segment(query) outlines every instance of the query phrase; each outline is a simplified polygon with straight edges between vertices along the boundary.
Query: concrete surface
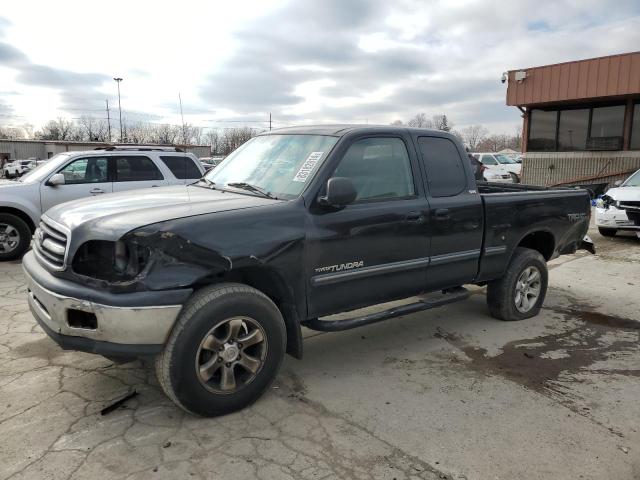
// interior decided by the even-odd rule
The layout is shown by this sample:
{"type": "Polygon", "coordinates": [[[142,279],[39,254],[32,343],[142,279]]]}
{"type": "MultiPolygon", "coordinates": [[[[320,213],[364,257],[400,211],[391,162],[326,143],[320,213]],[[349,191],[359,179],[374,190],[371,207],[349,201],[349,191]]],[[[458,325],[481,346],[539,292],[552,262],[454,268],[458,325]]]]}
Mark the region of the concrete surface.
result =
{"type": "Polygon", "coordinates": [[[632,237],[607,239],[593,234],[600,255],[581,253],[552,262],[550,289],[542,315],[524,322],[504,323],[488,317],[483,289],[476,289],[469,301],[346,332],[330,334],[306,333],[304,361],[288,358],[275,385],[256,405],[239,413],[216,419],[193,418],[174,407],[159,389],[151,368],[139,362],[119,366],[98,356],[60,350],[35,324],[26,306],[21,269],[19,263],[0,264],[0,478],[25,479],[67,478],[108,479],[114,478],[319,479],[387,479],[640,478],[640,241],[632,237]],[[140,394],[111,413],[101,417],[100,410],[133,388],[140,394]]]}

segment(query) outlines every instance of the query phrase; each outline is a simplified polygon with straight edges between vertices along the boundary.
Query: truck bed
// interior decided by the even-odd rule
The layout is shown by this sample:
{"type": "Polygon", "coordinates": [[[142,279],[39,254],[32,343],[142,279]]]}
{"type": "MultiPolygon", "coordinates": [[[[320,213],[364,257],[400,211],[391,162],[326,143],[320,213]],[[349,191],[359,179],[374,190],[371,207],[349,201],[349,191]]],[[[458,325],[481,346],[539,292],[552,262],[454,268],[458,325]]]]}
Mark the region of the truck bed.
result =
{"type": "Polygon", "coordinates": [[[578,248],[588,228],[590,217],[590,195],[586,189],[560,189],[518,184],[507,185],[481,182],[476,186],[481,195],[484,211],[485,225],[483,241],[483,250],[478,277],[479,281],[487,281],[499,277],[504,271],[516,246],[529,242],[542,246],[545,258],[549,260],[561,254],[572,253],[578,248]]]}

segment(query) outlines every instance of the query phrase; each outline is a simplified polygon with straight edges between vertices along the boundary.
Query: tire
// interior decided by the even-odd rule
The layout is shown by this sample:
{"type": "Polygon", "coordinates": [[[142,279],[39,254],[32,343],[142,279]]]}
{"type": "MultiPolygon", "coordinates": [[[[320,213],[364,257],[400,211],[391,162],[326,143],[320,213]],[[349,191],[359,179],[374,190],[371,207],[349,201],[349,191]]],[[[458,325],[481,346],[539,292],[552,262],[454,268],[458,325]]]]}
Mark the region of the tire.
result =
{"type": "Polygon", "coordinates": [[[497,280],[488,283],[487,296],[487,301],[491,315],[495,318],[505,321],[515,321],[533,317],[538,314],[544,301],[546,294],[548,282],[548,272],[546,262],[543,256],[535,250],[520,247],[517,248],[503,277],[497,280]],[[538,275],[538,282],[532,281],[526,289],[520,292],[518,297],[518,290],[522,285],[518,280],[533,278],[536,271],[538,275]],[[532,296],[536,289],[537,284],[537,298],[532,296]],[[520,306],[515,303],[521,298],[520,306]],[[530,307],[524,311],[519,308],[530,307]],[[526,296],[526,302],[521,299],[526,296]]]}
{"type": "Polygon", "coordinates": [[[179,407],[192,414],[209,417],[227,414],[243,408],[255,402],[273,382],[282,363],[286,349],[286,328],[281,313],[273,302],[260,291],[243,284],[225,283],[203,288],[195,293],[184,306],[163,350],[156,358],[156,373],[163,390],[179,407]],[[255,369],[255,359],[260,360],[260,365],[253,373],[242,365],[247,362],[255,369]],[[247,339],[256,332],[260,332],[252,338],[263,337],[263,341],[247,346],[252,340],[247,339]],[[241,322],[240,333],[232,336],[234,326],[241,322]],[[230,377],[234,377],[233,388],[229,389],[230,377]],[[213,370],[212,376],[207,378],[213,370]]]}
{"type": "Polygon", "coordinates": [[[606,228],[598,227],[598,230],[601,235],[605,237],[613,237],[617,234],[617,229],[606,228]]]}
{"type": "Polygon", "coordinates": [[[512,179],[512,183],[520,183],[520,179],[518,175],[512,172],[510,172],[511,178],[512,179]]]}
{"type": "Polygon", "coordinates": [[[30,245],[32,234],[31,230],[25,221],[16,215],[5,213],[0,213],[0,261],[4,261],[13,260],[21,257],[28,249],[30,245]]]}

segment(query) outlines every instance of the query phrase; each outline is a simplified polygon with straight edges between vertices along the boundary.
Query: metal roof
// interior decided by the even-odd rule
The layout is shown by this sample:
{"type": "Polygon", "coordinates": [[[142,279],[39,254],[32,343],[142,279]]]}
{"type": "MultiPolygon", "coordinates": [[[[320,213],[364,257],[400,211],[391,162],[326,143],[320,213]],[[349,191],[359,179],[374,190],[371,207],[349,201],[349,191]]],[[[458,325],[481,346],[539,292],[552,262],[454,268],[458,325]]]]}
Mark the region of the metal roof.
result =
{"type": "Polygon", "coordinates": [[[621,54],[509,71],[506,103],[510,106],[523,106],[577,101],[591,99],[603,100],[640,95],[640,51],[621,54]],[[524,71],[524,79],[516,81],[517,76],[523,76],[524,71]]]}

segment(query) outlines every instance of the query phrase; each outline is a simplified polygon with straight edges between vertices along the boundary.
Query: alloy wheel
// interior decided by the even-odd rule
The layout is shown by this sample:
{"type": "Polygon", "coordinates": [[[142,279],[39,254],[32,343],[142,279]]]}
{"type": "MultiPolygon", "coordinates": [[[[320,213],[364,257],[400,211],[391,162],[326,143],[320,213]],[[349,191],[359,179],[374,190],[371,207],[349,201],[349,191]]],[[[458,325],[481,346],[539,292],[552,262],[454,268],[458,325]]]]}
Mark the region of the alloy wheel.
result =
{"type": "Polygon", "coordinates": [[[264,363],[267,351],[267,342],[266,335],[261,325],[255,320],[249,317],[233,317],[224,320],[215,325],[203,338],[197,351],[195,365],[197,376],[202,385],[210,391],[225,394],[234,393],[255,379],[264,363]]]}

